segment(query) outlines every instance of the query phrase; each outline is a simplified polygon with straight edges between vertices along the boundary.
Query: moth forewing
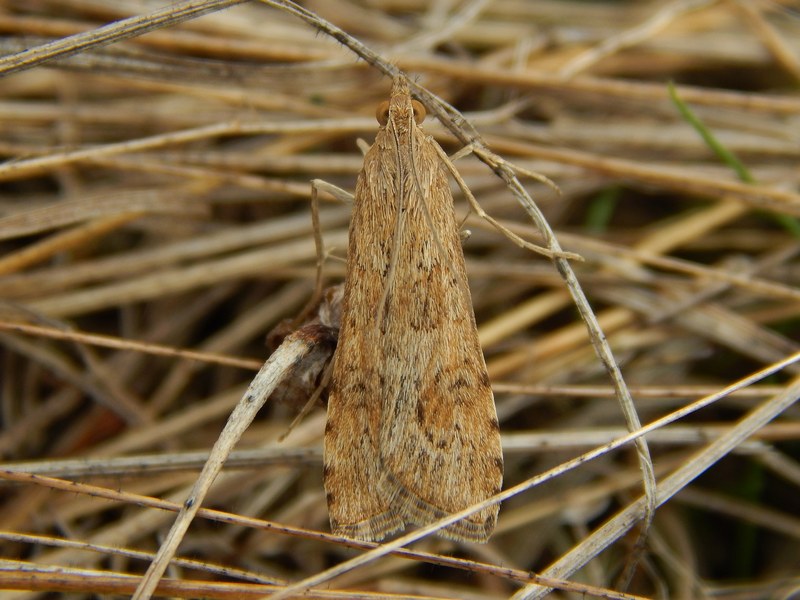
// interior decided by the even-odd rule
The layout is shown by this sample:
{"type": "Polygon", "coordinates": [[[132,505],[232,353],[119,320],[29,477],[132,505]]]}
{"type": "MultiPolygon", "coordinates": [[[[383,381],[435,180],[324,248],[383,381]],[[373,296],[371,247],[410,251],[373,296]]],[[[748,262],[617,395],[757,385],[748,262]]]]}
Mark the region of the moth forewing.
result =
{"type": "MultiPolygon", "coordinates": [[[[414,117],[425,113],[412,102],[404,79],[397,78],[379,131],[358,180],[351,223],[342,322],[334,366],[325,437],[325,483],[333,532],[375,541],[409,523],[424,525],[480,502],[500,491],[502,480],[502,454],[494,402],[477,334],[448,177],[433,140],[422,131],[414,117]]],[[[456,539],[484,542],[493,531],[498,510],[495,505],[447,527],[441,534],[456,539]]]]}

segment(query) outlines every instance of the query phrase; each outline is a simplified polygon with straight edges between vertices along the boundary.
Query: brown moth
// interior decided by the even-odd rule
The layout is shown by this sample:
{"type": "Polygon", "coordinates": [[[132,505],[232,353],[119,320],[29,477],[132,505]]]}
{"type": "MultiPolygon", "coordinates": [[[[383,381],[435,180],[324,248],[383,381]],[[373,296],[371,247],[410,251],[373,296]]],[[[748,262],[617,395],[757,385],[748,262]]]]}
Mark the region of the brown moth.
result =
{"type": "MultiPolygon", "coordinates": [[[[503,463],[498,422],[488,376],[477,333],[448,176],[433,139],[420,128],[426,110],[411,97],[404,78],[395,78],[389,101],[378,107],[377,117],[381,126],[358,179],[350,228],[342,319],[328,402],[324,444],[324,482],[333,533],[363,540],[379,540],[409,524],[424,525],[473,505],[501,491],[503,463]]],[[[496,504],[445,528],[441,534],[452,539],[485,542],[495,527],[498,510],[496,504]]]]}

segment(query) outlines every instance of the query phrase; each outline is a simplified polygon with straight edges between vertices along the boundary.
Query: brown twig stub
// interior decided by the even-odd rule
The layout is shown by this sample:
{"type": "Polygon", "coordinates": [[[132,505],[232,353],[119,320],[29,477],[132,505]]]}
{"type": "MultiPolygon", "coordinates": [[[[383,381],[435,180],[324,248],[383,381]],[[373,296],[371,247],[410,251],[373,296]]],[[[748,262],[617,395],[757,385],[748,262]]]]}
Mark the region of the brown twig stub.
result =
{"type": "Polygon", "coordinates": [[[307,342],[310,347],[310,351],[294,364],[283,382],[271,395],[274,400],[290,403],[305,402],[320,384],[320,376],[330,361],[336,347],[341,319],[341,309],[343,290],[340,284],[326,289],[317,303],[306,308],[300,316],[294,319],[286,319],[278,324],[267,336],[267,344],[271,351],[276,351],[287,337],[292,335],[307,342]]]}
{"type": "MultiPolygon", "coordinates": [[[[394,79],[390,102],[378,116],[381,126],[358,179],[351,225],[341,329],[335,359],[325,435],[325,486],[333,532],[356,538],[376,541],[408,524],[427,524],[477,503],[501,490],[503,458],[493,397],[477,333],[448,178],[433,141],[419,126],[424,110],[411,99],[404,77],[394,79]]],[[[491,506],[442,530],[444,536],[461,540],[486,541],[494,528],[499,507],[491,506]]]]}

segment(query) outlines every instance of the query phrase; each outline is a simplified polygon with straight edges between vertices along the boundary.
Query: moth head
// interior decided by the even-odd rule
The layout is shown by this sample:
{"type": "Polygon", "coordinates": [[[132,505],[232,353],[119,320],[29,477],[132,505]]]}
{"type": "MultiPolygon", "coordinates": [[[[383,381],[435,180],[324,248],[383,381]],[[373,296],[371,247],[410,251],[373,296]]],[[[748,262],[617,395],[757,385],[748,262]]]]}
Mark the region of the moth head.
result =
{"type": "MultiPolygon", "coordinates": [[[[393,104],[391,100],[381,102],[376,109],[376,118],[381,126],[385,126],[389,120],[390,112],[397,112],[401,110],[404,112],[407,110],[407,106],[402,106],[401,101],[393,104]]],[[[424,106],[416,100],[411,99],[410,102],[413,117],[417,124],[421,124],[424,120],[426,116],[426,111],[424,106]]]]}

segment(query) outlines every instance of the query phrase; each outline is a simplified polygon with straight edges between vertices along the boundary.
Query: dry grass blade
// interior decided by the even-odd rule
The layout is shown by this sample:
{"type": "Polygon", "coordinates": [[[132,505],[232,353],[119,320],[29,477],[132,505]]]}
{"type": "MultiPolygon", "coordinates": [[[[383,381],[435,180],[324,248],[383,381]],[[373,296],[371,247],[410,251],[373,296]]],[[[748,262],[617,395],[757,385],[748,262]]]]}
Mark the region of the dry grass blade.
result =
{"type": "Polygon", "coordinates": [[[317,331],[302,328],[288,336],[261,369],[230,416],[193,487],[174,523],[133,597],[146,598],[153,594],[192,521],[197,514],[211,486],[215,481],[232,450],[271,394],[288,375],[296,364],[308,360],[309,355],[323,351],[323,362],[331,352],[324,350],[327,343],[317,331]]]}
{"type": "Polygon", "coordinates": [[[0,8],[0,456],[0,587],[43,595],[133,594],[156,554],[146,581],[150,591],[178,597],[238,597],[305,592],[313,597],[539,598],[553,588],[566,597],[792,597],[798,588],[796,500],[800,478],[797,354],[800,350],[800,96],[797,92],[800,30],[797,1],[673,0],[666,2],[343,0],[184,1],[5,0],[0,8]],[[290,425],[325,373],[330,346],[297,346],[279,371],[289,378],[256,415],[252,403],[233,435],[219,436],[257,369],[291,327],[278,324],[307,315],[320,264],[327,285],[343,280],[350,206],[337,202],[353,192],[365,149],[376,138],[375,108],[401,70],[430,114],[423,127],[452,159],[450,184],[456,207],[472,301],[502,433],[505,474],[497,527],[485,546],[430,537],[458,514],[380,546],[329,535],[321,459],[325,411],[315,402],[296,428],[290,425]],[[311,180],[322,180],[318,214],[310,215],[311,180]],[[308,349],[312,361],[293,364],[308,349]]]}
{"type": "Polygon", "coordinates": [[[50,61],[68,57],[75,54],[106,45],[119,42],[164,27],[173,26],[185,21],[243,2],[245,0],[189,0],[146,15],[141,15],[89,31],[89,32],[61,39],[43,46],[27,49],[17,54],[0,58],[0,76],[31,68],[50,61]]]}
{"type": "MultiPolygon", "coordinates": [[[[800,399],[800,380],[796,380],[780,394],[765,401],[717,439],[688,458],[685,464],[660,482],[657,489],[659,506],[664,503],[713,465],[763,427],[782,413],[800,399]]],[[[544,572],[545,576],[567,577],[597,555],[614,540],[628,532],[632,522],[641,519],[647,509],[646,499],[640,499],[628,506],[551,566],[544,572]]],[[[512,596],[517,600],[531,600],[544,597],[548,591],[540,586],[529,586],[512,596]]],[[[800,353],[791,359],[800,361],[800,353]]]]}

